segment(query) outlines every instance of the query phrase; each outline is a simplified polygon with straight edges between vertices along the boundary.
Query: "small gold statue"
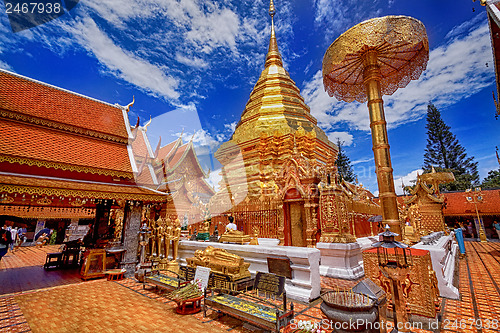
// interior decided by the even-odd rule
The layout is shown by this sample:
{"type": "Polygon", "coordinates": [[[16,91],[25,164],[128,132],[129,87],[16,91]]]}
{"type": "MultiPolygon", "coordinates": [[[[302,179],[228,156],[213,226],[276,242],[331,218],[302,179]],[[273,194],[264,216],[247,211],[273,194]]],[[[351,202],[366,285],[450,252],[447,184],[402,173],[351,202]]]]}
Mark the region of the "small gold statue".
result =
{"type": "Polygon", "coordinates": [[[253,229],[253,234],[251,239],[249,245],[259,245],[258,240],[259,230],[257,226],[256,225],[253,229]]]}

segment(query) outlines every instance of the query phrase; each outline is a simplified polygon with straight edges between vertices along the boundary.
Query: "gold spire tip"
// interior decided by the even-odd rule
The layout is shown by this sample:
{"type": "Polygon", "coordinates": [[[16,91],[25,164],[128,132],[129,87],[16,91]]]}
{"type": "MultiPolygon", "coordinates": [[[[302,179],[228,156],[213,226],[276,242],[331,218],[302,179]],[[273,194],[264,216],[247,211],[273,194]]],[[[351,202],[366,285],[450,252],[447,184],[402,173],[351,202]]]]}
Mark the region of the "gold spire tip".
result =
{"type": "Polygon", "coordinates": [[[276,12],[275,9],[273,0],[270,0],[269,13],[269,14],[271,17],[272,18],[273,18],[276,12]]]}

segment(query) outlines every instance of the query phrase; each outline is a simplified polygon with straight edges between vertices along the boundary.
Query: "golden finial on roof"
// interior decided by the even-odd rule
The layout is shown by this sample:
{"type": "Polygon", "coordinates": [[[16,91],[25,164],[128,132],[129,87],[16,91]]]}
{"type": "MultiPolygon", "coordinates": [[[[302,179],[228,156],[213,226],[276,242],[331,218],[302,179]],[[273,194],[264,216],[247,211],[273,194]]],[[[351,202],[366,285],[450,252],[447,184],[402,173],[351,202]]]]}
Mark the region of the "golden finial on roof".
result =
{"type": "Polygon", "coordinates": [[[150,115],[150,119],[143,127],[145,132],[147,132],[148,126],[151,124],[152,120],[151,116],[150,115]]]}
{"type": "Polygon", "coordinates": [[[135,96],[133,96],[133,99],[131,103],[129,103],[126,107],[126,111],[129,112],[131,106],[133,106],[135,102],[135,96]]]}

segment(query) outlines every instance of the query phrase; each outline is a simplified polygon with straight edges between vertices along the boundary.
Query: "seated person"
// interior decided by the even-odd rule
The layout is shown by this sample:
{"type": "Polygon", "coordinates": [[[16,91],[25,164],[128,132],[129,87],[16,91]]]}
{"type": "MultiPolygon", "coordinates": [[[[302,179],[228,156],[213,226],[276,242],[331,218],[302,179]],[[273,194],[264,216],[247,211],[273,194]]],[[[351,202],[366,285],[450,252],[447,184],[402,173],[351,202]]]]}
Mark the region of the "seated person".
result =
{"type": "Polygon", "coordinates": [[[226,232],[229,231],[234,230],[232,231],[237,231],[237,226],[234,222],[234,218],[231,216],[228,217],[229,222],[230,223],[226,225],[226,232]]]}
{"type": "Polygon", "coordinates": [[[49,239],[48,235],[45,233],[44,233],[37,239],[36,244],[37,246],[41,247],[47,243],[49,239]]]}

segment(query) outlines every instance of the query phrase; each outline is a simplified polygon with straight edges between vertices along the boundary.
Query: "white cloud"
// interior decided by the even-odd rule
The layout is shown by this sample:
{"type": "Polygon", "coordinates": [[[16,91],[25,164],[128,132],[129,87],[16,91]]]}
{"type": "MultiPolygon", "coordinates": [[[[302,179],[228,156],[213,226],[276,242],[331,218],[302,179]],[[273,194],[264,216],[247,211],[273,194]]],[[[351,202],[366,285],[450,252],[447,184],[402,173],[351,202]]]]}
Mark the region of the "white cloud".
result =
{"type": "Polygon", "coordinates": [[[215,191],[219,191],[220,187],[220,186],[219,182],[222,180],[221,169],[217,169],[217,170],[212,171],[209,176],[206,180],[209,185],[213,187],[215,191]]]}
{"type": "Polygon", "coordinates": [[[327,133],[329,140],[336,144],[338,140],[339,139],[341,143],[343,143],[344,146],[350,146],[353,142],[353,135],[352,135],[347,132],[331,132],[327,133]]]}
{"type": "MultiPolygon", "coordinates": [[[[394,128],[407,123],[419,120],[426,114],[428,101],[432,101],[439,109],[453,104],[476,93],[493,82],[494,76],[493,65],[486,67],[485,63],[493,64],[489,33],[487,23],[482,25],[464,33],[431,51],[426,71],[422,75],[419,80],[410,82],[406,88],[400,89],[391,96],[384,96],[384,108],[389,128],[394,128]]],[[[369,131],[369,119],[366,103],[345,103],[329,97],[324,90],[321,71],[318,71],[306,85],[302,91],[307,104],[311,107],[311,112],[326,131],[342,124],[351,129],[369,131]]]]}
{"type": "Polygon", "coordinates": [[[206,68],[208,67],[208,63],[202,59],[197,57],[190,58],[177,52],[176,56],[176,60],[180,63],[184,64],[190,67],[194,67],[200,69],[206,68]]]}
{"type": "Polygon", "coordinates": [[[228,130],[232,133],[235,131],[237,123],[235,120],[234,122],[230,123],[228,123],[224,124],[224,128],[228,130]]]}
{"type": "Polygon", "coordinates": [[[212,52],[213,49],[219,47],[226,47],[232,50],[233,52],[236,51],[236,39],[239,32],[240,20],[236,13],[228,9],[222,9],[211,13],[199,15],[198,19],[192,21],[191,29],[186,34],[186,39],[192,43],[203,52],[208,53],[212,52]]]}
{"type": "Polygon", "coordinates": [[[11,71],[13,71],[12,67],[6,63],[2,61],[0,61],[0,68],[11,71]]]}
{"type": "Polygon", "coordinates": [[[145,60],[139,58],[115,44],[111,38],[103,32],[91,18],[86,18],[75,24],[73,31],[74,35],[79,39],[81,44],[90,52],[112,73],[116,76],[135,85],[139,88],[156,95],[163,96],[169,99],[177,99],[180,95],[176,90],[179,84],[179,80],[165,74],[166,70],[157,65],[152,64],[145,60]]]}
{"type": "Polygon", "coordinates": [[[404,176],[398,177],[398,178],[394,180],[395,190],[397,195],[403,195],[403,190],[402,185],[407,186],[414,185],[417,178],[417,174],[423,174],[423,170],[422,169],[418,169],[412,171],[406,175],[404,176]]]}

